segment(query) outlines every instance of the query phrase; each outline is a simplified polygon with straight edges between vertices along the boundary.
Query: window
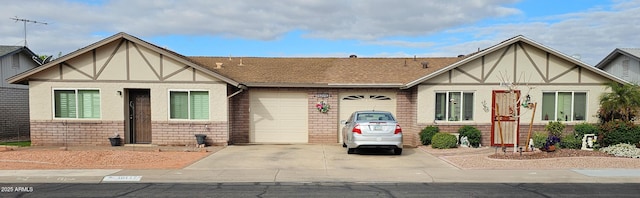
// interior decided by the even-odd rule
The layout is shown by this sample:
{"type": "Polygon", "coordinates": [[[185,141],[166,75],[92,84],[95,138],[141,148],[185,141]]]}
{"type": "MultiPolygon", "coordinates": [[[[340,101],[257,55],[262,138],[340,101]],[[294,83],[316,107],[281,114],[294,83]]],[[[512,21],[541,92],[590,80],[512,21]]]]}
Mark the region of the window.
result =
{"type": "Polygon", "coordinates": [[[209,95],[208,91],[170,91],[169,98],[170,119],[177,119],[198,120],[209,119],[209,95]]]}
{"type": "Polygon", "coordinates": [[[473,120],[473,104],[474,92],[436,92],[435,113],[435,120],[458,121],[464,120],[467,121],[473,120]]]}
{"type": "Polygon", "coordinates": [[[543,92],[542,105],[542,120],[557,121],[585,121],[587,99],[586,96],[586,92],[543,92]]]}
{"type": "Polygon", "coordinates": [[[99,90],[91,90],[74,89],[70,90],[54,90],[54,106],[55,118],[100,118],[100,95],[99,90]]]}

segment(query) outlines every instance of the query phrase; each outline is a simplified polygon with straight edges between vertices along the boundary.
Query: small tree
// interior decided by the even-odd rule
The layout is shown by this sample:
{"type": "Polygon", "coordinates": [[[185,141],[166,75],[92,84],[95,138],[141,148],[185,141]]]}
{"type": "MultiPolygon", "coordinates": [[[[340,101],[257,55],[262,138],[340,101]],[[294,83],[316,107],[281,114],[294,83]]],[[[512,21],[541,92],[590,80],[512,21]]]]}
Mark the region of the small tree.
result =
{"type": "Polygon", "coordinates": [[[606,83],[607,89],[611,89],[611,92],[607,93],[603,93],[600,97],[600,108],[598,112],[598,116],[600,119],[601,123],[603,123],[618,119],[627,122],[632,121],[640,112],[640,90],[638,85],[625,84],[621,84],[613,82],[608,82],[610,83],[606,83]]]}

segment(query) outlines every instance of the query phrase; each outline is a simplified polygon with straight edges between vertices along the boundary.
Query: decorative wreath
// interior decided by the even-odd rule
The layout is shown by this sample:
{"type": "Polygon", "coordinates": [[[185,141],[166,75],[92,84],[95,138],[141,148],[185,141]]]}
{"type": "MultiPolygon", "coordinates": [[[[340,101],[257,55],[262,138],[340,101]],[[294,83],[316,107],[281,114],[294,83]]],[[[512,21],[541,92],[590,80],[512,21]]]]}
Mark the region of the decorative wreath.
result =
{"type": "Polygon", "coordinates": [[[321,101],[319,102],[315,105],[318,111],[322,113],[327,113],[329,111],[330,107],[331,106],[324,101],[321,101]]]}

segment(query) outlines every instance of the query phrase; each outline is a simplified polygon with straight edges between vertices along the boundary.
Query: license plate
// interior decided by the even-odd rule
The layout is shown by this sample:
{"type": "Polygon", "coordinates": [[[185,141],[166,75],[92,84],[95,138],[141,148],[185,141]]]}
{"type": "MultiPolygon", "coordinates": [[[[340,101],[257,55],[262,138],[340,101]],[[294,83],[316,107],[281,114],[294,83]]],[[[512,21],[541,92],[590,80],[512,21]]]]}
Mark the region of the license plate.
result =
{"type": "Polygon", "coordinates": [[[374,130],[377,131],[381,131],[382,130],[382,126],[374,126],[374,130]]]}

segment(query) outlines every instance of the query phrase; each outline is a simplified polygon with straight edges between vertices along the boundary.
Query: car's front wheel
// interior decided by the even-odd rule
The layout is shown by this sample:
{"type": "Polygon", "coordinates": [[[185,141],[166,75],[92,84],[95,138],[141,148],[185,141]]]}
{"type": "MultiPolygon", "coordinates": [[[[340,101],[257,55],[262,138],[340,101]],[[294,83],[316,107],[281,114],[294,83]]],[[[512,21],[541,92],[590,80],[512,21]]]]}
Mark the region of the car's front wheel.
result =
{"type": "Polygon", "coordinates": [[[402,150],[404,149],[401,148],[395,148],[394,150],[394,154],[397,155],[401,155],[402,154],[402,150]]]}

